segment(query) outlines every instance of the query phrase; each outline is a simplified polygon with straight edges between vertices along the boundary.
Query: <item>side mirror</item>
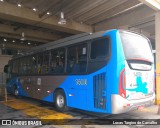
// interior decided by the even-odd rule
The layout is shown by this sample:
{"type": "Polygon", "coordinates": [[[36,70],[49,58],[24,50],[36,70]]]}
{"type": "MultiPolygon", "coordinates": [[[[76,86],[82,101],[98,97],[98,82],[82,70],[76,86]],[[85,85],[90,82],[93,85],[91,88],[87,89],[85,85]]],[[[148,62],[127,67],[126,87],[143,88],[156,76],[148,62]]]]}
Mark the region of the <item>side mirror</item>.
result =
{"type": "Polygon", "coordinates": [[[7,73],[8,73],[8,69],[9,65],[5,65],[4,68],[4,72],[7,73]]]}

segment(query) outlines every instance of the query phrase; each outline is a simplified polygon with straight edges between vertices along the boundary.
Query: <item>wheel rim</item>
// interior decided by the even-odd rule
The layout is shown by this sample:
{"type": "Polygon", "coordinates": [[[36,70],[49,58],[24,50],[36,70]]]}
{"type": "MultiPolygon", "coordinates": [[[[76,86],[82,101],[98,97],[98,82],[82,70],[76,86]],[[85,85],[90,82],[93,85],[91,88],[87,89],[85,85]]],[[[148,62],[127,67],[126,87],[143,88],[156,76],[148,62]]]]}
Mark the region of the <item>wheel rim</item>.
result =
{"type": "Polygon", "coordinates": [[[18,93],[18,90],[16,88],[15,90],[15,94],[17,97],[18,93]]]}
{"type": "Polygon", "coordinates": [[[58,107],[62,108],[64,105],[64,97],[62,95],[58,95],[57,98],[57,103],[58,107]]]}

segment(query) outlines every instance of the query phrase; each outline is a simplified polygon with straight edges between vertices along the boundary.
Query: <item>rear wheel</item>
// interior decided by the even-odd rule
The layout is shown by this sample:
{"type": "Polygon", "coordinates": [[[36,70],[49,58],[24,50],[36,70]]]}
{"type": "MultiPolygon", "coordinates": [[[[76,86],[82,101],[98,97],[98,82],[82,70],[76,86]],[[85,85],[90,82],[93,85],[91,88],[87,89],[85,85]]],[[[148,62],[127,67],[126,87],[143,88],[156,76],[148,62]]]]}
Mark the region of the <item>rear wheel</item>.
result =
{"type": "Polygon", "coordinates": [[[63,90],[57,90],[55,93],[55,104],[58,111],[64,112],[68,110],[68,107],[66,105],[66,98],[65,94],[63,90]]]}

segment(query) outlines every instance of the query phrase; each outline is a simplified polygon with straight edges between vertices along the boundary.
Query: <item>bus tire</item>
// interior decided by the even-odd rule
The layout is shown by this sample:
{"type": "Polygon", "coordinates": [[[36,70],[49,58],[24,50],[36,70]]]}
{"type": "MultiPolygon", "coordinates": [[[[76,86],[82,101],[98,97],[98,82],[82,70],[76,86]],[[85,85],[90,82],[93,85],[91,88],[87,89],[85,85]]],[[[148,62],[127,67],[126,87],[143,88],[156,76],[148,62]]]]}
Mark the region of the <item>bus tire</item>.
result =
{"type": "Polygon", "coordinates": [[[66,102],[66,96],[63,90],[57,90],[55,93],[55,101],[54,99],[55,103],[56,109],[61,112],[64,112],[68,110],[68,108],[66,102]]]}

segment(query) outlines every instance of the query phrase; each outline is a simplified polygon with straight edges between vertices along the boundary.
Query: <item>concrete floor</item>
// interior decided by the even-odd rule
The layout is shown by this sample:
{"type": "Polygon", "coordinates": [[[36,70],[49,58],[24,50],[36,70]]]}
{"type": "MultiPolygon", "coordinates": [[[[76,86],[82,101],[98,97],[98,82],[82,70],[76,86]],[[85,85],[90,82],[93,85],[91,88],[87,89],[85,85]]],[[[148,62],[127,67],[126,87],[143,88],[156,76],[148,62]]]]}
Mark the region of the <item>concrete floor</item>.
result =
{"type": "MultiPolygon", "coordinates": [[[[16,127],[14,128],[20,127],[33,128],[31,127],[38,128],[61,128],[59,127],[68,128],[102,128],[106,128],[106,125],[102,125],[105,123],[100,120],[101,119],[115,119],[113,120],[120,119],[154,119],[152,120],[160,119],[160,115],[157,114],[158,108],[158,106],[154,105],[150,107],[139,110],[126,113],[122,114],[112,115],[101,114],[93,113],[88,112],[75,109],[69,111],[64,113],[57,112],[52,104],[48,104],[35,100],[23,97],[18,99],[11,95],[8,96],[8,100],[6,103],[1,97],[0,106],[0,119],[12,119],[17,120],[15,119],[20,119],[24,122],[27,118],[29,120],[38,119],[43,121],[43,123],[48,124],[54,124],[54,125],[52,125],[26,126],[17,125],[13,126],[3,126],[1,125],[0,127],[6,127],[4,128],[11,127],[16,127]],[[59,119],[64,119],[61,123],[59,119]],[[59,120],[54,120],[54,122],[53,123],[53,119],[57,119],[59,120]],[[59,125],[55,125],[56,123],[61,124],[59,125]],[[77,125],[70,125],[72,124],[79,124],[77,125]],[[68,119],[74,119],[72,120],[66,120],[68,119]],[[70,123],[66,122],[68,121],[72,122],[70,123]],[[66,125],[60,125],[62,124],[68,124],[66,125]],[[59,121],[57,122],[55,123],[55,121],[59,121]],[[80,119],[78,120],[75,119],[80,119]],[[78,121],[83,121],[81,122],[78,121]]],[[[108,125],[109,128],[156,128],[160,128],[160,125],[108,125]]]]}

